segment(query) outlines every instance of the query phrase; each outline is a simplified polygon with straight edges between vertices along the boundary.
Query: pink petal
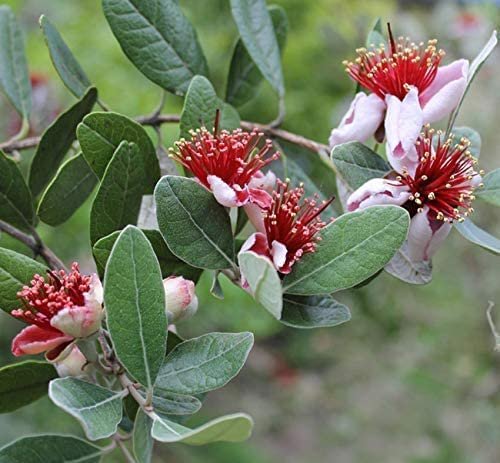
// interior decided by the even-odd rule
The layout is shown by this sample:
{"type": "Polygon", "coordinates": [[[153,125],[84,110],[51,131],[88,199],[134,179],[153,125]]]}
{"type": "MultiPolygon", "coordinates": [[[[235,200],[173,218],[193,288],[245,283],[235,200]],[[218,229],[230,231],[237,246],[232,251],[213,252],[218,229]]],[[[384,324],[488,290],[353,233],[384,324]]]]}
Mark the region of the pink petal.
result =
{"type": "Polygon", "coordinates": [[[374,134],[383,121],[386,107],[386,103],[375,94],[367,95],[361,91],[355,97],[349,109],[338,127],[332,130],[329,141],[331,147],[344,143],[352,141],[364,142],[374,135],[374,134]]]}
{"type": "Polygon", "coordinates": [[[272,259],[276,269],[279,270],[285,265],[288,251],[286,246],[278,241],[274,240],[272,243],[271,253],[272,259]]]}
{"type": "Polygon", "coordinates": [[[255,203],[248,203],[244,205],[245,214],[246,213],[250,222],[258,232],[265,233],[265,228],[264,223],[263,212],[260,206],[255,203]]]}
{"type": "Polygon", "coordinates": [[[74,306],[69,308],[65,308],[59,311],[50,321],[51,325],[58,330],[73,338],[82,338],[90,336],[99,330],[103,316],[103,311],[102,307],[99,303],[95,302],[84,306],[74,306]]]}
{"type": "Polygon", "coordinates": [[[410,195],[409,187],[402,185],[398,185],[396,180],[388,180],[379,178],[375,178],[368,181],[350,195],[347,201],[347,210],[352,211],[365,208],[370,206],[387,204],[400,205],[404,204],[408,199],[410,195]]]}
{"type": "Polygon", "coordinates": [[[245,242],[240,249],[240,253],[248,251],[252,251],[259,255],[264,255],[262,256],[270,257],[270,251],[266,235],[262,233],[258,232],[251,235],[245,242]]]}
{"type": "Polygon", "coordinates": [[[11,349],[14,356],[31,355],[37,354],[51,350],[66,342],[71,341],[73,338],[54,330],[44,329],[35,325],[30,325],[22,330],[13,340],[11,349]]]}
{"type": "Polygon", "coordinates": [[[272,202],[272,198],[270,194],[264,190],[261,189],[249,188],[250,201],[258,206],[262,209],[270,208],[272,202]]]}
{"type": "Polygon", "coordinates": [[[276,182],[276,175],[270,170],[265,174],[261,171],[257,171],[252,178],[248,184],[249,188],[261,189],[269,192],[273,190],[276,182]]]}
{"type": "Polygon", "coordinates": [[[221,179],[218,176],[210,175],[206,177],[209,184],[210,184],[211,190],[216,200],[222,205],[226,207],[237,207],[242,205],[239,199],[235,190],[221,179]]]}
{"type": "Polygon", "coordinates": [[[415,215],[411,221],[408,236],[408,245],[409,257],[416,262],[426,261],[430,260],[442,242],[448,235],[452,227],[452,225],[443,221],[431,220],[428,215],[429,210],[426,206],[423,211],[415,215]]]}
{"type": "Polygon", "coordinates": [[[388,107],[385,122],[385,127],[387,139],[387,158],[396,171],[401,173],[405,168],[410,174],[414,173],[418,159],[414,145],[422,129],[423,123],[423,116],[418,97],[418,90],[413,86],[403,100],[391,95],[386,95],[386,102],[388,107]]]}
{"type": "Polygon", "coordinates": [[[419,99],[423,108],[424,123],[432,123],[441,119],[449,115],[455,108],[458,104],[466,88],[469,65],[467,60],[462,59],[453,62],[449,65],[440,67],[437,72],[436,78],[428,88],[423,93],[419,99]]]}
{"type": "Polygon", "coordinates": [[[83,354],[77,346],[73,345],[67,355],[61,360],[57,359],[54,361],[52,361],[58,373],[59,377],[78,376],[85,374],[85,368],[87,365],[87,360],[83,354]]]}

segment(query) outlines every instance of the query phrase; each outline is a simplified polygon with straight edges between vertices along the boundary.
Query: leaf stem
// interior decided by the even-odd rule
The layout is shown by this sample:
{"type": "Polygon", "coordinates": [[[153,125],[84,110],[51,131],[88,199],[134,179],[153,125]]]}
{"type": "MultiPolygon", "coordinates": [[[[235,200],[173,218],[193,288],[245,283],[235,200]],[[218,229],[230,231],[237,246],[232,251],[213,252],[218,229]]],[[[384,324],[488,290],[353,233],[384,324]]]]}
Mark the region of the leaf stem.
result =
{"type": "Polygon", "coordinates": [[[114,441],[116,442],[117,446],[121,451],[123,454],[127,463],[136,463],[135,459],[125,445],[124,441],[119,437],[117,438],[113,437],[114,441]]]}

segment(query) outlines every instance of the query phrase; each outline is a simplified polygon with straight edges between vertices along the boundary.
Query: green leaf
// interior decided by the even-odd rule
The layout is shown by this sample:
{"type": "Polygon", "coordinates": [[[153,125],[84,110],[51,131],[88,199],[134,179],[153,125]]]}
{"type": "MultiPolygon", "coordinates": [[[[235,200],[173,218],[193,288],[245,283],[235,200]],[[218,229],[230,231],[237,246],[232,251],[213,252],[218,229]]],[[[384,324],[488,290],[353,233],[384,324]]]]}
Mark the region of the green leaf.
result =
{"type": "Polygon", "coordinates": [[[78,98],[82,97],[85,93],[88,87],[92,85],[89,79],[77,61],[58,31],[46,17],[42,15],[39,21],[52,62],[59,76],[67,88],[78,98]]]}
{"type": "Polygon", "coordinates": [[[118,425],[122,418],[122,399],[124,394],[124,390],[116,391],[112,391],[97,385],[75,378],[67,377],[53,380],[50,384],[49,389],[49,396],[56,405],[77,419],[84,429],[86,436],[91,440],[97,440],[112,436],[117,430],[118,425]]]}
{"type": "Polygon", "coordinates": [[[211,333],[185,341],[175,347],[166,358],[158,376],[155,388],[181,394],[195,395],[222,387],[237,375],[243,366],[253,345],[253,335],[249,332],[241,333],[211,333]]]}
{"type": "Polygon", "coordinates": [[[222,102],[222,110],[220,122],[220,128],[230,131],[240,128],[241,122],[240,116],[238,112],[234,107],[229,104],[222,102]]]}
{"type": "Polygon", "coordinates": [[[167,415],[188,415],[193,414],[199,411],[202,404],[196,397],[188,395],[174,393],[155,387],[153,397],[153,407],[156,412],[167,415]]]}
{"type": "Polygon", "coordinates": [[[334,147],[331,154],[331,158],[339,173],[343,180],[354,190],[358,188],[370,179],[384,177],[392,168],[388,163],[372,150],[359,142],[350,142],[334,147]]]}
{"type": "Polygon", "coordinates": [[[482,182],[483,186],[475,190],[474,194],[476,197],[496,206],[500,206],[500,168],[499,168],[490,172],[485,175],[482,182]]]}
{"type": "Polygon", "coordinates": [[[15,309],[20,307],[20,302],[17,296],[17,292],[21,290],[23,286],[29,284],[35,274],[45,274],[47,270],[46,266],[28,257],[13,251],[0,247],[0,308],[8,313],[15,309]]]}
{"type": "Polygon", "coordinates": [[[421,285],[429,283],[432,279],[432,263],[429,261],[413,261],[410,256],[408,250],[408,244],[406,240],[400,249],[396,253],[389,263],[385,266],[385,270],[391,275],[405,282],[412,284],[417,284],[421,285]]]}
{"type": "MultiPolygon", "coordinates": [[[[176,257],[168,248],[159,231],[155,230],[142,230],[152,245],[159,262],[163,278],[173,275],[180,276],[192,280],[196,282],[200,277],[202,270],[190,266],[176,257]]],[[[100,275],[103,276],[105,267],[113,246],[121,231],[117,231],[97,241],[93,248],[93,253],[100,275]]]]}
{"type": "Polygon", "coordinates": [[[211,193],[193,179],[174,176],[166,176],[161,179],[155,190],[155,196],[159,229],[169,248],[176,256],[194,267],[217,270],[234,267],[234,243],[229,216],[224,207],[217,202],[211,193]]]}
{"type": "Polygon", "coordinates": [[[249,438],[251,434],[253,426],[253,421],[250,416],[242,413],[235,413],[237,414],[228,415],[215,419],[205,424],[194,429],[191,429],[169,420],[167,417],[159,416],[154,420],[152,431],[152,435],[155,440],[166,443],[181,442],[190,445],[204,445],[210,443],[223,441],[228,442],[240,442],[249,438]]]}
{"type": "Polygon", "coordinates": [[[288,293],[302,295],[326,294],[352,287],[366,280],[387,264],[406,239],[409,225],[409,215],[404,209],[394,206],[374,206],[361,211],[344,214],[320,231],[321,240],[318,244],[315,252],[307,254],[294,265],[291,273],[286,276],[283,282],[283,292],[288,293]]]}
{"type": "Polygon", "coordinates": [[[464,238],[494,254],[500,254],[500,240],[494,236],[483,230],[472,222],[470,219],[466,219],[463,223],[455,223],[455,227],[464,238]]]}
{"type": "Polygon", "coordinates": [[[136,416],[134,426],[132,439],[133,445],[133,453],[138,463],[150,463],[152,458],[154,442],[151,435],[151,431],[153,422],[141,409],[139,409],[136,416]]]}
{"type": "Polygon", "coordinates": [[[461,138],[464,137],[468,139],[471,143],[469,150],[474,157],[479,158],[481,149],[481,137],[479,133],[475,130],[469,127],[457,127],[453,129],[454,141],[455,143],[459,143],[461,138]]]}
{"type": "Polygon", "coordinates": [[[7,445],[0,450],[0,463],[6,463],[99,463],[104,452],[101,448],[87,442],[74,436],[54,435],[48,434],[21,438],[12,443],[7,445]]]}
{"type": "MultiPolygon", "coordinates": [[[[243,105],[252,99],[256,95],[263,76],[247,51],[241,39],[239,39],[236,44],[232,56],[226,90],[226,101],[238,107],[243,105]]],[[[286,39],[288,31],[288,21],[285,10],[279,6],[273,5],[268,8],[280,51],[283,52],[286,43],[286,39]]]]}
{"type": "Polygon", "coordinates": [[[103,0],[103,7],[106,18],[123,51],[134,65],[149,79],[166,90],[181,95],[185,93],[192,77],[197,74],[208,75],[208,70],[206,60],[198,40],[196,32],[183,13],[176,1],[172,0],[150,0],[146,2],[139,0],[103,0]]]}
{"type": "Polygon", "coordinates": [[[15,161],[10,158],[0,151],[0,219],[13,225],[14,226],[23,230],[29,230],[34,223],[34,213],[31,194],[19,169],[15,161]]]}
{"type": "Polygon", "coordinates": [[[50,381],[58,376],[56,370],[50,363],[31,360],[10,365],[0,368],[0,413],[8,413],[25,406],[37,400],[47,394],[48,385],[50,381]]]}
{"type": "Polygon", "coordinates": [[[80,153],[62,164],[54,178],[45,191],[40,200],[37,212],[38,217],[44,222],[50,225],[55,226],[59,225],[68,220],[85,201],[89,197],[98,181],[97,177],[93,171],[88,165],[82,153],[80,153]]]}
{"type": "Polygon", "coordinates": [[[372,28],[368,34],[366,42],[366,46],[369,47],[373,46],[378,47],[382,44],[386,45],[386,40],[383,34],[382,26],[381,22],[381,18],[377,18],[372,28]]]}
{"type": "Polygon", "coordinates": [[[76,139],[76,128],[83,118],[87,114],[91,111],[97,99],[97,92],[95,88],[89,88],[81,100],[76,103],[65,112],[60,115],[44,132],[31,162],[29,176],[29,186],[34,196],[38,196],[56,173],[58,168],[66,154],[76,139]]]}
{"type": "Polygon", "coordinates": [[[31,88],[22,34],[18,23],[11,9],[6,5],[0,5],[0,86],[3,91],[22,118],[27,121],[31,111],[31,88]]]}
{"type": "Polygon", "coordinates": [[[95,243],[101,238],[128,225],[136,223],[140,208],[144,185],[146,181],[146,173],[144,169],[143,159],[137,145],[124,141],[118,147],[107,168],[92,206],[90,220],[90,232],[91,242],[95,243]]]}
{"type": "Polygon", "coordinates": [[[152,247],[145,235],[137,227],[127,226],[120,235],[113,248],[106,267],[104,283],[104,297],[107,314],[108,327],[116,353],[121,362],[133,377],[148,389],[151,390],[165,355],[167,335],[167,323],[165,311],[165,296],[160,268],[152,247]]]}
{"type": "Polygon", "coordinates": [[[77,135],[84,155],[88,163],[100,179],[103,177],[107,166],[120,143],[125,140],[137,144],[146,168],[147,180],[144,186],[144,195],[152,192],[160,176],[160,171],[155,149],[151,140],[142,126],[134,121],[123,115],[111,112],[95,112],[85,117],[82,123],[78,126],[77,135]]]}
{"type": "Polygon", "coordinates": [[[257,255],[253,252],[244,252],[239,254],[238,259],[242,275],[249,285],[252,296],[258,302],[278,320],[281,318],[282,306],[283,306],[281,282],[280,278],[271,261],[266,257],[257,255]]]}
{"type": "Polygon", "coordinates": [[[283,300],[284,305],[281,320],[282,323],[295,328],[306,329],[326,327],[332,327],[347,322],[352,318],[348,308],[334,299],[330,296],[307,296],[309,297],[284,295],[283,300]]]}

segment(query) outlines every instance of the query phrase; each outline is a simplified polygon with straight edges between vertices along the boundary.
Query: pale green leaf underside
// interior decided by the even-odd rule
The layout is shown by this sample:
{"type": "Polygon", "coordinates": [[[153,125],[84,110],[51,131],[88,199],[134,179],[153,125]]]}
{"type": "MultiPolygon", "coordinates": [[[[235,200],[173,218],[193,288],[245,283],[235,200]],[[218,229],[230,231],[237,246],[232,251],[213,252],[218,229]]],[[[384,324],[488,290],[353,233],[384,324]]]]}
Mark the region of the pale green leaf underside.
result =
{"type": "Polygon", "coordinates": [[[500,239],[490,234],[473,223],[470,219],[466,219],[463,223],[455,223],[455,227],[457,230],[464,238],[494,254],[500,254],[500,239]]]}
{"type": "Polygon", "coordinates": [[[476,197],[496,206],[500,206],[500,167],[486,174],[483,179],[483,186],[476,189],[474,193],[476,197]]]}

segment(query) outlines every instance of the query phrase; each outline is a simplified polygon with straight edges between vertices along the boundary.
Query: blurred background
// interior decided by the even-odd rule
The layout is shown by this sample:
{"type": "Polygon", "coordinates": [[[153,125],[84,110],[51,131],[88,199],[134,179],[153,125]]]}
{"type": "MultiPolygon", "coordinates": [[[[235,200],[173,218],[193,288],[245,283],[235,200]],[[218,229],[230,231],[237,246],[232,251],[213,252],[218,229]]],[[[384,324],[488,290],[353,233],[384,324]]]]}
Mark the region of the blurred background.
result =
{"type": "MultiPolygon", "coordinates": [[[[255,435],[246,444],[217,444],[195,449],[180,444],[156,447],[155,462],[220,463],[321,462],[491,463],[500,461],[500,357],[493,351],[494,341],[484,315],[490,299],[497,302],[500,326],[500,274],[496,257],[467,242],[454,231],[434,260],[434,280],[425,287],[409,286],[384,274],[364,288],[338,296],[353,309],[351,322],[334,328],[309,331],[294,330],[280,325],[243,293],[224,283],[225,301],[219,301],[208,295],[209,278],[202,278],[197,288],[202,303],[195,319],[178,330],[187,337],[210,331],[254,331],[257,342],[246,367],[236,381],[208,397],[199,420],[227,412],[246,411],[256,419],[255,435]]],[[[367,31],[378,16],[391,23],[397,34],[409,35],[417,41],[436,37],[447,52],[446,63],[457,57],[473,58],[499,23],[498,2],[490,1],[272,0],[286,9],[291,27],[283,62],[287,87],[285,128],[325,143],[332,127],[338,124],[353,95],[354,86],[345,73],[341,61],[354,55],[354,49],[364,44],[367,31]]],[[[141,75],[124,57],[102,14],[99,0],[10,0],[5,2],[15,10],[24,30],[37,112],[34,132],[42,130],[49,119],[74,101],[54,72],[38,26],[38,16],[45,13],[57,27],[100,92],[100,97],[114,110],[132,116],[150,113],[158,103],[160,90],[141,75]]],[[[498,116],[500,101],[500,53],[497,49],[483,68],[464,104],[458,123],[476,128],[482,135],[481,167],[487,171],[500,166],[498,116]]],[[[181,6],[196,27],[209,62],[212,81],[222,97],[236,33],[227,0],[180,0],[181,6]]],[[[46,432],[72,432],[83,436],[79,425],[45,398],[13,414],[0,415],[0,446],[23,434],[46,432]]],[[[88,232],[89,201],[70,221],[56,230],[45,225],[41,231],[48,244],[67,261],[78,260],[86,271],[92,270],[88,232]]],[[[271,89],[263,85],[257,99],[240,110],[244,119],[268,122],[275,116],[276,103],[271,89]]],[[[0,365],[11,363],[10,341],[21,325],[2,313],[0,317],[0,365]]],[[[475,222],[499,236],[500,214],[476,202],[475,222]]],[[[16,131],[18,122],[14,113],[2,97],[0,127],[3,140],[16,131]]],[[[169,94],[164,112],[180,112],[182,100],[169,94]]],[[[164,126],[165,146],[173,142],[179,129],[164,126]]],[[[1,236],[0,245],[28,252],[7,237],[1,236]]],[[[106,461],[123,461],[118,453],[106,461]]],[[[318,180],[331,185],[331,177],[318,180]]],[[[24,164],[31,154],[23,152],[24,164]]]]}

